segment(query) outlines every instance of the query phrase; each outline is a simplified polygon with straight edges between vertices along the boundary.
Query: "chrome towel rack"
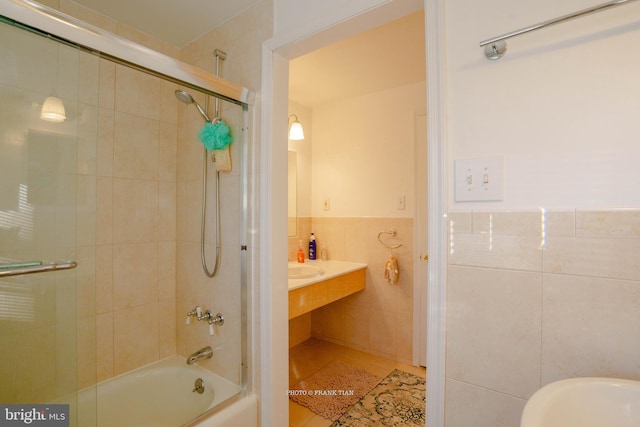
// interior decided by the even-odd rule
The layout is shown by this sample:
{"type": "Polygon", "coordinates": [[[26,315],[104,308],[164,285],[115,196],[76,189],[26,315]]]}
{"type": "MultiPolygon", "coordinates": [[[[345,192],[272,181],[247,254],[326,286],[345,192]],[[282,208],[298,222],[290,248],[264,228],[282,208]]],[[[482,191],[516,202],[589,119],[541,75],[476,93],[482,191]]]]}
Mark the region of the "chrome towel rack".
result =
{"type": "Polygon", "coordinates": [[[395,237],[397,233],[395,229],[393,228],[392,228],[387,231],[381,231],[379,232],[377,237],[380,243],[389,249],[394,249],[398,248],[402,246],[402,242],[395,245],[391,245],[386,243],[381,237],[384,234],[390,235],[391,237],[395,237]]]}
{"type": "Polygon", "coordinates": [[[77,265],[77,261],[62,261],[46,264],[41,261],[28,261],[26,262],[20,262],[0,264],[0,277],[5,277],[30,274],[45,272],[49,272],[61,270],[74,269],[77,265]]]}
{"type": "Polygon", "coordinates": [[[485,48],[484,51],[486,57],[491,60],[496,60],[502,57],[506,53],[507,47],[505,40],[519,35],[560,23],[582,16],[597,12],[614,7],[633,2],[638,0],[614,0],[570,14],[536,24],[495,37],[480,42],[480,46],[485,48]]]}

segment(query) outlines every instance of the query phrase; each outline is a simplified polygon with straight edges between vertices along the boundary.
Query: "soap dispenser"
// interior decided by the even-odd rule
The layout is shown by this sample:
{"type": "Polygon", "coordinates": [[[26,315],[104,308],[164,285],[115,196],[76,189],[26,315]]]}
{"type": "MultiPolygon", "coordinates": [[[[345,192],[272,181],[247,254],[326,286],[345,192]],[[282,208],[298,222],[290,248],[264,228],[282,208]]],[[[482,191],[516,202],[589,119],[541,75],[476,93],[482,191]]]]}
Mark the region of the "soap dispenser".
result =
{"type": "Polygon", "coordinates": [[[310,237],[309,246],[309,260],[316,260],[316,244],[315,237],[314,233],[311,233],[310,237]]]}
{"type": "Polygon", "coordinates": [[[302,240],[299,240],[299,246],[297,254],[297,262],[300,263],[304,263],[305,256],[303,248],[302,240]]]}

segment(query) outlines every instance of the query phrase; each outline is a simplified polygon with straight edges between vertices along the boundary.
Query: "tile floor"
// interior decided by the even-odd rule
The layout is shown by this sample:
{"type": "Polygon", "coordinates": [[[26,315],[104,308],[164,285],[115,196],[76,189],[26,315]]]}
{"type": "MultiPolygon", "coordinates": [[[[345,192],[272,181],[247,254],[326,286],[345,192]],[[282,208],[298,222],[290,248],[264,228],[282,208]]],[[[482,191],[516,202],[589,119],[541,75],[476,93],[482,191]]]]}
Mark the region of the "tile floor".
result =
{"type": "MultiPolygon", "coordinates": [[[[333,360],[339,360],[358,368],[366,370],[380,377],[384,378],[395,369],[400,369],[422,377],[426,375],[425,368],[412,366],[344,347],[339,345],[312,338],[290,349],[289,356],[289,382],[290,386],[312,375],[333,360]]],[[[332,422],[316,414],[305,407],[294,403],[290,399],[289,404],[289,427],[325,427],[330,426],[332,422]]]]}

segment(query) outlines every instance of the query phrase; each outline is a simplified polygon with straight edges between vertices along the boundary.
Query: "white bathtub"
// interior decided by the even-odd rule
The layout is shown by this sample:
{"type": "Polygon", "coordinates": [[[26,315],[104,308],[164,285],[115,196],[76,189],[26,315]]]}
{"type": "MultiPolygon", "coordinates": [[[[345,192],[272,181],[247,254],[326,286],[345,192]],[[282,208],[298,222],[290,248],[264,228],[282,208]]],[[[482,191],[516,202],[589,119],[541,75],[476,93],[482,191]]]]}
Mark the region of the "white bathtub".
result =
{"type": "MultiPolygon", "coordinates": [[[[177,427],[185,425],[209,427],[230,425],[239,426],[257,426],[257,421],[251,423],[252,418],[257,420],[256,399],[246,395],[239,386],[197,365],[188,366],[182,357],[174,356],[103,382],[97,385],[97,427],[177,427]],[[202,394],[193,391],[197,378],[203,378],[205,390],[202,394]]],[[[86,402],[90,407],[96,390],[91,390],[79,395],[79,403],[86,402]]],[[[93,425],[93,423],[82,422],[81,416],[79,426],[93,425]]],[[[82,415],[91,418],[94,414],[90,411],[82,415]]]]}

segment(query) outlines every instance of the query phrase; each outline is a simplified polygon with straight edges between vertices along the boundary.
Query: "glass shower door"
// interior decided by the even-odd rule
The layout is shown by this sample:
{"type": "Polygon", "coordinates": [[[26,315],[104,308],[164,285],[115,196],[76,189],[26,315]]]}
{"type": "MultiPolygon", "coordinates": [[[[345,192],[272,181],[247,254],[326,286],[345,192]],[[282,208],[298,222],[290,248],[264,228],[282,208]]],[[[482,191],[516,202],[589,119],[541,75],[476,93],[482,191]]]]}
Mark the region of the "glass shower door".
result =
{"type": "MultiPolygon", "coordinates": [[[[93,302],[87,291],[92,272],[91,251],[87,252],[95,224],[95,177],[91,177],[91,158],[95,158],[95,134],[97,127],[92,105],[97,99],[98,61],[92,55],[0,21],[0,171],[0,405],[21,405],[26,410],[40,404],[69,404],[68,425],[86,425],[78,422],[78,390],[95,383],[95,351],[91,341],[91,319],[79,321],[93,302]]],[[[96,418],[90,409],[84,416],[91,420],[96,418]]]]}

